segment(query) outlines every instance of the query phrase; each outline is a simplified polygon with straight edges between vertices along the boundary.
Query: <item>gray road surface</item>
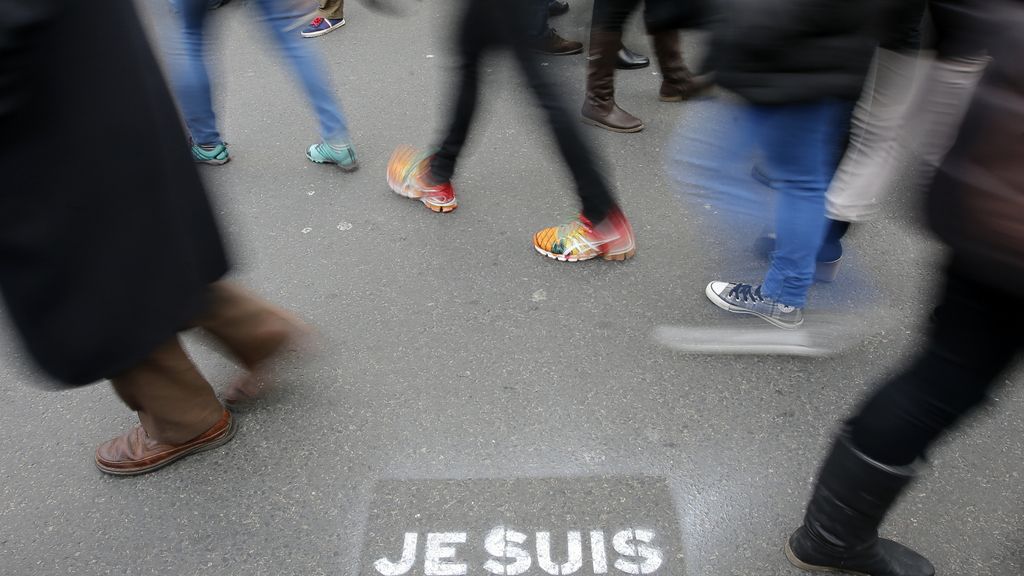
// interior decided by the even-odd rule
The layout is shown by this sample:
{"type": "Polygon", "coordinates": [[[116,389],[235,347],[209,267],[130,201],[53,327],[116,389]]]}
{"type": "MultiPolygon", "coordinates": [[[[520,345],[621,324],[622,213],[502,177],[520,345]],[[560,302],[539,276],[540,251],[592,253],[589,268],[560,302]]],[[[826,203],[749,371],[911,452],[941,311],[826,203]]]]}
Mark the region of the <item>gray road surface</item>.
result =
{"type": "MultiPolygon", "coordinates": [[[[202,168],[232,241],[240,281],[311,320],[321,335],[319,349],[280,368],[287,391],[277,402],[242,415],[238,437],[224,449],[197,455],[153,475],[128,479],[105,477],[92,466],[93,448],[135,422],[105,384],[58,394],[30,386],[40,381],[9,334],[1,337],[0,574],[346,575],[455,573],[488,574],[487,566],[531,576],[545,573],[780,576],[797,574],[780,553],[784,539],[798,523],[817,465],[838,422],[878,379],[896,368],[916,347],[934,290],[939,251],[907,218],[913,200],[896,196],[886,219],[853,232],[849,264],[835,286],[815,288],[815,301],[867,306],[892,322],[842,356],[828,359],[688,356],[663,349],[650,338],[657,324],[752,326],[755,320],[726,317],[703,297],[702,286],[727,268],[697,210],[681,206],[665,173],[665,151],[675,129],[697,121],[685,106],[659,103],[654,69],[621,73],[618,100],[649,124],[642,134],[616,135],[588,128],[586,133],[613,164],[612,177],[639,236],[639,256],[625,263],[558,264],[534,253],[529,242],[535,229],[568,219],[577,208],[569,179],[515,69],[501,56],[488,65],[485,107],[457,176],[461,208],[451,215],[436,215],[387,191],[383,168],[397,144],[430,144],[441,125],[449,67],[453,0],[418,3],[401,20],[379,16],[350,1],[346,28],[314,41],[345,104],[364,167],[352,176],[305,161],[302,150],[315,138],[315,125],[300,91],[270,48],[250,6],[238,0],[216,14],[218,110],[235,159],[223,168],[202,168]]],[[[883,531],[928,554],[943,575],[1006,576],[1024,571],[1022,389],[1007,385],[973,421],[934,451],[930,467],[887,521],[883,531]]],[[[582,98],[584,57],[544,60],[563,81],[574,111],[582,98]]],[[[216,387],[223,387],[236,369],[196,339],[189,346],[216,387]]],[[[567,37],[583,38],[588,27],[590,2],[575,0],[570,14],[553,22],[567,37]]],[[[159,29],[170,19],[162,0],[144,2],[148,22],[159,29]]],[[[648,51],[639,28],[633,28],[628,44],[648,51]]],[[[750,239],[753,231],[719,231],[750,239]]],[[[749,263],[751,281],[761,265],[749,263]]]]}

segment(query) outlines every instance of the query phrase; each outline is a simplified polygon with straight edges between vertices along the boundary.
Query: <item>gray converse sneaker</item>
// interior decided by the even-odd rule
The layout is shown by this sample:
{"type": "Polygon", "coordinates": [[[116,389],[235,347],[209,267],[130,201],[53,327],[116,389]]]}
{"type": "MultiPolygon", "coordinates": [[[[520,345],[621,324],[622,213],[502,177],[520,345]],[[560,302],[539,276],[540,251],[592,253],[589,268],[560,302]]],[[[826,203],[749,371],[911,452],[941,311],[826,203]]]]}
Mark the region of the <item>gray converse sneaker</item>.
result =
{"type": "Polygon", "coordinates": [[[772,299],[762,296],[760,285],[754,286],[748,284],[713,281],[706,288],[705,292],[708,298],[717,306],[727,311],[736,313],[753,314],[780,328],[791,329],[800,326],[803,321],[803,309],[782,304],[772,299]]]}

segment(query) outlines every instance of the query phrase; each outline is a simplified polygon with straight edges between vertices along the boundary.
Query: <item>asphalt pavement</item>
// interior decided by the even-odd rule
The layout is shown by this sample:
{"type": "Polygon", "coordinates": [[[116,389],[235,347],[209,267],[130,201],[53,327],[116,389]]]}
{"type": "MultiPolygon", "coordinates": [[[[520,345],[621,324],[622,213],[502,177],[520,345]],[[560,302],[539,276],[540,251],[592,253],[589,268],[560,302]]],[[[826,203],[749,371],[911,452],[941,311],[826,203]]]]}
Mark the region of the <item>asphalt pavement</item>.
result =
{"type": "MultiPolygon", "coordinates": [[[[106,477],[93,466],[93,448],[135,422],[106,383],[66,392],[47,391],[8,331],[1,334],[0,573],[8,575],[247,575],[614,574],[787,576],[798,574],[781,553],[784,539],[799,524],[816,470],[838,423],[868,391],[916,351],[936,288],[942,251],[915,222],[916,198],[897,189],[881,220],[852,231],[846,264],[835,285],[815,287],[811,301],[885,316],[861,343],[831,358],[691,355],[664,349],[652,336],[657,325],[759,326],[757,319],[729,317],[706,301],[702,288],[742,260],[752,281],[764,264],[722,253],[722,237],[752,243],[754,231],[712,229],[695,207],[680,203],[665,164],[674,136],[700,122],[695,106],[658,102],[656,68],[619,73],[618,102],[648,123],[642,133],[623,135],[582,127],[601,155],[638,237],[639,254],[628,262],[557,263],[533,252],[531,237],[538,228],[567,221],[578,208],[569,176],[514,64],[501,54],[487,60],[482,110],[456,177],[460,208],[440,215],[388,191],[384,176],[388,155],[400,144],[427,146],[438,136],[449,100],[454,0],[411,2],[400,18],[374,14],[350,0],[345,28],[313,41],[345,107],[363,168],[354,174],[309,163],[302,153],[317,137],[311,111],[247,1],[236,0],[214,14],[217,108],[234,160],[222,167],[200,167],[231,242],[237,280],[307,319],[318,330],[317,348],[283,362],[277,400],[240,415],[240,433],[225,448],[192,456],[157,473],[135,478],[106,477]]],[[[883,533],[926,553],[943,575],[1004,576],[1024,573],[1024,393],[1015,370],[988,406],[934,450],[928,466],[883,526],[883,533]]],[[[583,99],[584,55],[541,59],[562,84],[574,115],[583,99]]],[[[238,370],[199,339],[189,337],[189,349],[218,390],[238,370]]],[[[552,22],[565,37],[586,38],[591,2],[571,0],[572,11],[552,22]]],[[[163,0],[145,0],[141,7],[158,43],[165,43],[170,16],[163,0]]],[[[626,44],[649,54],[638,22],[632,23],[626,44]]],[[[687,56],[697,61],[704,37],[687,35],[687,56]]]]}

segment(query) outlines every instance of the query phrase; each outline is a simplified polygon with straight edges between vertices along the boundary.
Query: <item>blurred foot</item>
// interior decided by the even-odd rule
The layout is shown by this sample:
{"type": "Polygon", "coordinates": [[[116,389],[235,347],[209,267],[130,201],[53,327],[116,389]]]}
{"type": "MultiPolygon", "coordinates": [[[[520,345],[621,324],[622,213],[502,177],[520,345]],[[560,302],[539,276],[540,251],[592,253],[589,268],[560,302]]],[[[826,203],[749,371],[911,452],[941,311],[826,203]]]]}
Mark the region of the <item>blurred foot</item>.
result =
{"type": "Polygon", "coordinates": [[[194,162],[213,165],[222,165],[228,162],[230,158],[226,142],[221,142],[214,144],[193,144],[191,148],[191,152],[194,162]]]}
{"type": "Polygon", "coordinates": [[[544,54],[551,55],[569,55],[578,54],[583,51],[583,46],[581,42],[568,40],[559,36],[552,27],[547,32],[533,41],[533,47],[534,51],[544,54]]]}
{"type": "Polygon", "coordinates": [[[353,148],[349,145],[339,145],[333,144],[321,143],[312,145],[308,149],[306,154],[307,158],[313,162],[323,164],[335,164],[342,170],[346,172],[351,172],[356,170],[359,166],[357,158],[353,148]]]}
{"type": "Polygon", "coordinates": [[[548,10],[549,16],[553,17],[562,15],[566,14],[569,10],[569,6],[568,2],[563,1],[559,0],[549,0],[548,6],[548,10]]]}
{"type": "Polygon", "coordinates": [[[324,35],[345,25],[346,22],[344,18],[336,19],[332,19],[317,17],[300,32],[301,36],[307,38],[314,38],[324,35]]]}
{"type": "Polygon", "coordinates": [[[623,45],[617,53],[617,59],[616,68],[620,70],[630,70],[646,68],[650,65],[650,59],[644,55],[634,52],[623,45]]]}
{"type": "Polygon", "coordinates": [[[628,221],[619,209],[615,208],[606,218],[596,225],[582,215],[565,225],[543,229],[534,235],[534,247],[540,253],[557,260],[572,262],[583,261],[599,257],[608,260],[625,260],[635,255],[636,249],[635,237],[628,221]]]}
{"type": "Polygon", "coordinates": [[[431,183],[429,174],[431,155],[408,147],[399,147],[393,154],[389,161],[387,169],[387,182],[392,191],[404,197],[419,200],[429,209],[435,212],[444,213],[454,211],[458,205],[454,189],[451,182],[431,183]]]}
{"type": "Polygon", "coordinates": [[[719,281],[713,281],[706,286],[705,295],[717,306],[729,312],[755,315],[780,328],[791,329],[800,326],[803,321],[803,309],[782,304],[773,299],[763,296],[761,292],[761,285],[753,285],[741,283],[731,283],[719,281]]]}
{"type": "Polygon", "coordinates": [[[151,472],[168,465],[191,454],[216,448],[230,441],[236,432],[234,420],[229,411],[224,410],[219,420],[210,428],[195,438],[180,444],[169,444],[158,441],[150,437],[141,425],[136,426],[131,430],[100,445],[96,450],[95,461],[97,467],[103,472],[114,475],[136,475],[151,472]]]}

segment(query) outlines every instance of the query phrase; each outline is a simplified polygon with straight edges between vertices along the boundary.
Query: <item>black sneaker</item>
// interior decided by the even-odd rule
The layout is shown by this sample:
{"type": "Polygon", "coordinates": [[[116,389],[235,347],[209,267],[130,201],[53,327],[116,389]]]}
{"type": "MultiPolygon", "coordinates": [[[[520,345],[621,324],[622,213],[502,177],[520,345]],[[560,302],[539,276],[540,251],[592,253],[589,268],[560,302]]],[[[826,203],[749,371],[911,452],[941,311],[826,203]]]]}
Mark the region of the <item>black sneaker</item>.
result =
{"type": "Polygon", "coordinates": [[[550,55],[569,55],[581,53],[583,50],[583,46],[581,42],[567,40],[559,36],[553,28],[549,28],[544,34],[533,41],[533,50],[539,53],[550,55]]]}
{"type": "Polygon", "coordinates": [[[792,329],[801,325],[803,321],[803,309],[782,304],[773,299],[762,296],[760,285],[754,286],[749,284],[714,281],[707,285],[705,292],[707,296],[714,304],[723,309],[730,312],[755,315],[780,328],[792,329]]]}

